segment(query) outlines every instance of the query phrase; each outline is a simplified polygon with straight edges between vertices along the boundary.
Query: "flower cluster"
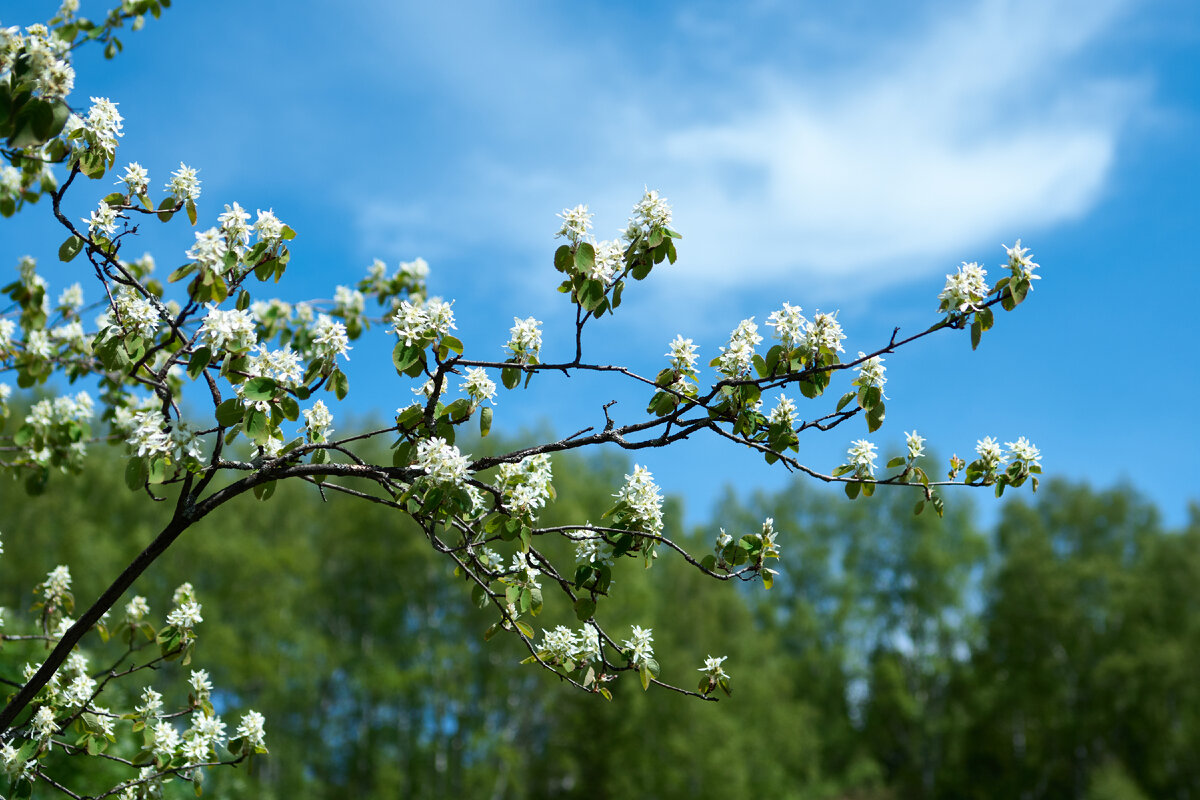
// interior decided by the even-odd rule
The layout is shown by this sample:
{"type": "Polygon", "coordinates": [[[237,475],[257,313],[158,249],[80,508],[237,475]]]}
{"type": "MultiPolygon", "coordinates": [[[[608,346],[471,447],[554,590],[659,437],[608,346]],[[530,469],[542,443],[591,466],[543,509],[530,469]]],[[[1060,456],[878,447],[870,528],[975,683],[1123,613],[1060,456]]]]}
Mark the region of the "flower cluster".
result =
{"type": "Polygon", "coordinates": [[[122,127],[123,120],[117,109],[117,104],[104,97],[91,97],[92,105],[83,123],[81,139],[91,147],[103,153],[106,157],[111,158],[115,153],[118,138],[123,136],[122,127]]]}
{"type": "Polygon", "coordinates": [[[168,192],[177,202],[196,201],[200,195],[200,182],[197,176],[197,171],[181,162],[179,169],[172,173],[171,179],[166,186],[168,192]]]}
{"type": "Polygon", "coordinates": [[[513,554],[512,561],[507,570],[507,578],[516,585],[528,588],[537,588],[539,584],[537,578],[541,575],[541,571],[533,566],[530,561],[527,553],[520,551],[513,554]]]}
{"type": "Polygon", "coordinates": [[[854,475],[858,478],[872,478],[877,457],[875,445],[867,440],[856,440],[848,450],[849,462],[854,469],[854,475]]]}
{"type": "Polygon", "coordinates": [[[333,320],[329,315],[319,314],[312,328],[311,354],[316,357],[332,359],[338,356],[344,356],[348,361],[349,339],[346,327],[343,323],[333,320]]]}
{"type": "Polygon", "coordinates": [[[907,458],[910,464],[924,455],[924,447],[925,439],[914,430],[906,434],[907,458]]]}
{"type": "Polygon", "coordinates": [[[160,411],[149,410],[136,413],[133,419],[133,429],[126,440],[133,452],[139,457],[148,458],[163,457],[172,463],[190,462],[197,463],[204,457],[204,441],[189,424],[181,420],[170,422],[164,419],[160,411]]]}
{"type": "Polygon", "coordinates": [[[125,334],[147,339],[153,338],[160,323],[159,314],[149,299],[126,287],[121,287],[114,295],[112,308],[118,324],[125,334]]]}
{"type": "Polygon", "coordinates": [[[779,340],[783,349],[789,352],[796,348],[805,337],[805,331],[809,324],[805,317],[801,313],[801,308],[785,302],[780,310],[774,312],[769,316],[767,324],[774,329],[773,337],[779,340]]]}
{"type": "Polygon", "coordinates": [[[201,336],[213,352],[226,351],[236,353],[248,351],[258,342],[253,318],[249,311],[240,309],[222,310],[212,304],[208,304],[209,311],[202,324],[200,332],[201,336]]]}
{"type": "Polygon", "coordinates": [[[625,241],[632,244],[640,238],[650,236],[654,231],[668,229],[672,220],[672,211],[665,198],[661,197],[657,191],[646,189],[642,199],[634,206],[633,211],[623,235],[625,241]]]}
{"type": "Polygon", "coordinates": [[[538,454],[522,459],[519,463],[502,463],[498,469],[499,486],[503,493],[506,505],[515,516],[533,516],[553,495],[551,462],[548,454],[538,454]]]}
{"type": "Polygon", "coordinates": [[[1040,267],[1028,257],[1029,248],[1022,247],[1020,239],[1011,247],[1003,246],[1009,259],[1009,267],[1015,280],[1023,280],[1027,282],[1038,279],[1042,276],[1032,274],[1034,270],[1040,267]]]}
{"type": "Polygon", "coordinates": [[[21,35],[17,26],[0,30],[0,77],[9,71],[19,58],[23,58],[26,73],[23,79],[30,82],[32,91],[47,100],[65,98],[74,87],[75,73],[69,61],[70,43],[52,34],[45,25],[35,24],[27,27],[25,36],[21,35]]]}
{"type": "Polygon", "coordinates": [[[846,337],[836,318],[836,312],[831,314],[818,312],[814,316],[813,320],[805,324],[804,333],[799,346],[809,359],[814,359],[822,350],[831,354],[845,351],[841,343],[846,337]]]}
{"type": "Polygon", "coordinates": [[[186,256],[199,264],[201,268],[223,273],[225,265],[225,257],[228,251],[228,243],[226,234],[214,227],[195,233],[195,242],[191,248],[186,251],[186,256]]]}
{"type": "Polygon", "coordinates": [[[468,476],[469,456],[465,456],[453,445],[449,444],[440,436],[421,441],[418,445],[415,457],[415,466],[426,474],[429,480],[435,483],[462,486],[466,481],[468,476]]]}
{"type": "Polygon", "coordinates": [[[601,649],[598,631],[591,625],[586,625],[578,632],[571,630],[562,624],[549,631],[543,629],[543,641],[538,653],[539,657],[553,664],[565,664],[573,666],[581,666],[599,657],[601,649]]]}
{"type": "Polygon", "coordinates": [[[662,511],[662,497],[650,471],[636,464],[633,473],[625,476],[626,483],[614,496],[627,507],[627,523],[630,529],[653,535],[661,534],[663,528],[662,511]]]}
{"type": "Polygon", "coordinates": [[[148,191],[149,183],[148,171],[137,162],[130,162],[126,167],[124,172],[117,182],[119,184],[124,183],[128,194],[135,196],[143,195],[148,191]]]}
{"type": "Polygon", "coordinates": [[[870,358],[865,358],[866,354],[860,351],[858,355],[860,359],[865,359],[857,366],[858,376],[851,384],[864,388],[878,388],[880,397],[887,399],[883,392],[883,388],[887,382],[886,369],[883,365],[883,359],[878,356],[870,358]]]}
{"type": "Polygon", "coordinates": [[[326,441],[327,437],[332,431],[333,416],[322,400],[317,400],[311,408],[302,411],[305,421],[307,441],[311,443],[322,443],[326,441]]]}
{"type": "Polygon", "coordinates": [[[512,360],[519,364],[537,364],[542,342],[541,322],[531,317],[522,320],[514,317],[514,324],[510,330],[510,340],[505,346],[512,356],[512,360]]]}
{"type": "Polygon", "coordinates": [[[440,340],[456,328],[451,304],[435,298],[423,303],[414,303],[407,300],[401,302],[399,307],[391,319],[393,325],[392,329],[407,346],[423,346],[440,340]]]}
{"type": "Polygon", "coordinates": [[[785,427],[790,429],[794,427],[796,423],[796,407],[794,402],[788,397],[784,395],[780,395],[775,406],[768,417],[768,423],[773,426],[785,427]]]}
{"type": "Polygon", "coordinates": [[[622,643],[631,664],[640,665],[653,658],[652,635],[652,630],[633,625],[631,632],[631,637],[622,643]]]}
{"type": "Polygon", "coordinates": [[[945,313],[956,312],[967,312],[977,309],[985,300],[989,291],[985,270],[975,262],[963,262],[957,272],[947,276],[945,287],[937,297],[941,301],[940,310],[945,313]]]}
{"type": "Polygon", "coordinates": [[[755,352],[756,345],[762,342],[762,338],[758,333],[758,329],[752,318],[741,321],[731,334],[728,346],[720,347],[721,355],[713,361],[712,365],[728,378],[733,379],[742,378],[749,374],[755,352]]]}
{"type": "Polygon", "coordinates": [[[475,367],[467,369],[467,377],[462,388],[473,406],[478,406],[487,401],[495,405],[495,397],[497,389],[495,382],[491,380],[484,369],[475,367]]]}
{"type": "Polygon", "coordinates": [[[555,235],[556,238],[565,237],[573,246],[587,239],[589,232],[592,227],[591,219],[593,215],[589,213],[587,205],[579,205],[572,209],[566,209],[558,215],[563,221],[561,228],[555,235]]]}

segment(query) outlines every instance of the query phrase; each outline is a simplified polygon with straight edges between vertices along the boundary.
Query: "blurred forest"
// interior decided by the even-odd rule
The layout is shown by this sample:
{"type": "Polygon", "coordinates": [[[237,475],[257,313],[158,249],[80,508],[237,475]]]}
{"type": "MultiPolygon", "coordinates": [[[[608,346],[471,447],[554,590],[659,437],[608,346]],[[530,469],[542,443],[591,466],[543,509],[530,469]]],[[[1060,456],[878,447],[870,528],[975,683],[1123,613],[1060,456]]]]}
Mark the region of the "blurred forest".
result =
{"type": "MultiPolygon", "coordinates": [[[[703,530],[683,531],[678,500],[667,503],[668,535],[707,552],[721,527],[745,534],[774,517],[782,554],[776,587],[719,585],[666,553],[648,573],[634,560],[620,565],[607,620],[617,632],[634,623],[652,627],[665,679],[691,686],[705,655],[728,655],[734,695],[716,704],[640,687],[631,675],[614,684],[612,703],[559,684],[548,672],[517,663],[526,655],[509,636],[482,641],[492,616],[471,606],[468,588],[431,550],[418,530],[392,511],[301,484],[283,484],[267,503],[241,497],[189,531],[136,585],[161,621],[175,585],[191,580],[205,609],[195,663],[213,675],[218,711],[254,708],[266,714],[269,755],[247,770],[213,769],[204,793],[214,797],[599,798],[1200,798],[1200,508],[1185,530],[1164,531],[1156,511],[1132,491],[1048,481],[1039,493],[1006,502],[992,531],[976,527],[967,490],[950,494],[945,518],[912,515],[913,492],[884,490],[853,503],[801,481],[776,494],[726,495],[703,530]]],[[[89,603],[152,536],[169,511],[124,488],[122,459],[99,449],[83,479],[53,478],[47,495],[29,499],[19,483],[1,483],[0,605],[28,610],[32,588],[59,562],[71,566],[79,603],[89,603]]],[[[548,525],[600,518],[630,465],[622,456],[559,457],[553,463],[559,501],[541,517],[548,525]]],[[[16,678],[25,661],[43,658],[28,642],[6,642],[0,652],[0,677],[16,678]]],[[[187,671],[174,664],[152,676],[169,703],[185,696],[187,671]]],[[[537,627],[573,622],[571,612],[549,601],[537,627]]],[[[79,789],[101,787],[104,777],[79,775],[79,789]]],[[[99,639],[90,634],[84,645],[101,664],[99,639]]]]}

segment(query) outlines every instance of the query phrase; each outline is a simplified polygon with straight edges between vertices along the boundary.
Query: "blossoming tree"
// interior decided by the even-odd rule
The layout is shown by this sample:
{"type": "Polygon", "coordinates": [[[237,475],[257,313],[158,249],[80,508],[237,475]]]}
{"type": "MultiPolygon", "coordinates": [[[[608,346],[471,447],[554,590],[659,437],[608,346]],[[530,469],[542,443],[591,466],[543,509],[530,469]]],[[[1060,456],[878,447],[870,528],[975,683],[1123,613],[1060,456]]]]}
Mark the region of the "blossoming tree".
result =
{"type": "MultiPolygon", "coordinates": [[[[6,680],[14,690],[0,714],[0,764],[13,796],[27,796],[38,781],[78,797],[44,766],[51,750],[110,760],[130,768],[129,777],[96,796],[152,797],[164,781],[182,777],[200,786],[205,768],[266,753],[263,718],[248,710],[231,738],[214,709],[207,673],[192,670],[183,710],[167,711],[161,694],[147,686],[132,709],[116,711],[101,703],[117,680],[172,660],[190,663],[203,610],[191,585],[181,586],[162,625],[154,626],[146,600],[138,595],[112,614],[139,576],[196,521],[246,493],[267,501],[280,480],[297,480],[387,506],[413,519],[477,605],[494,609],[495,621],[485,634],[518,636],[533,662],[582,690],[611,698],[610,686],[621,676],[703,698],[731,688],[723,657],[707,657],[694,690],[659,672],[650,628],[609,631],[603,615],[615,561],[671,554],[713,579],[773,582],[769,561],[781,553],[771,519],[742,536],[722,533],[709,553],[694,553],[664,535],[661,494],[648,469],[635,465],[603,520],[556,527],[539,525],[539,512],[554,499],[552,453],[611,444],[628,450],[664,448],[694,435],[712,435],[823,482],[841,484],[851,499],[888,485],[916,493],[916,511],[943,511],[939,488],[953,484],[1004,488],[1037,482],[1040,453],[1022,437],[1003,448],[988,436],[971,464],[954,457],[945,479],[934,479],[923,465],[925,439],[908,432],[907,453],[878,468],[875,443],[854,440],[845,463],[826,473],[797,459],[800,435],[856,423],[875,433],[885,421],[885,354],[942,330],[969,328],[973,346],[993,324],[995,305],[1011,311],[1027,297],[1037,268],[1019,242],[1008,248],[1005,275],[993,285],[978,264],[965,264],[944,283],[938,315],[926,329],[843,359],[845,335],[834,313],[804,314],[788,302],[769,315],[770,347],[752,318],[741,322],[701,376],[699,348],[681,334],[667,345],[666,364],[656,376],[585,358],[586,334],[601,317],[618,312],[625,291],[678,256],[671,209],[655,191],[645,192],[617,241],[595,241],[586,205],[563,211],[552,263],[576,315],[568,352],[544,352],[540,321],[515,318],[504,361],[480,357],[457,338],[452,304],[426,295],[427,266],[419,259],[391,271],[377,260],[356,287],[338,286],[332,302],[288,303],[262,293],[288,271],[295,232],[267,209],[252,216],[235,201],[203,227],[197,171],[182,163],[159,193],[139,163],[116,164],[123,122],[116,102],[94,96],[86,107],[68,102],[74,79],[71,51],[92,41],[115,55],[121,29],[160,14],[170,0],[126,0],[99,22],[79,17],[76,0],[68,0],[46,25],[0,29],[0,214],[51,212],[64,231],[58,258],[81,267],[78,281],[54,294],[28,257],[4,291],[11,303],[0,318],[0,370],[23,388],[43,386],[48,393],[0,434],[0,468],[24,480],[29,492],[44,492],[52,475],[80,473],[90,445],[102,442],[126,449],[128,488],[174,504],[170,521],[99,597],[76,609],[68,566],[58,566],[39,587],[28,634],[4,633],[3,640],[43,642],[46,657],[6,680]],[[464,429],[489,436],[498,389],[594,371],[644,387],[647,411],[633,420],[614,420],[607,404],[590,410],[604,421],[567,437],[476,459],[455,445],[464,429]],[[393,425],[337,438],[330,405],[351,390],[342,366],[354,341],[381,319],[394,341],[392,368],[416,387],[417,401],[397,409],[393,425]],[[153,278],[154,259],[122,257],[142,220],[176,224],[182,218],[198,229],[180,249],[188,260],[162,283],[153,278]],[[579,626],[536,631],[533,622],[548,601],[570,606],[579,626]],[[102,191],[87,219],[69,217],[63,202],[115,177],[118,190],[102,191]],[[107,666],[93,670],[80,642],[92,631],[119,651],[107,666]],[[551,558],[542,543],[553,536],[571,540],[575,557],[566,563],[551,558]],[[389,464],[364,458],[361,443],[381,438],[392,444],[389,464]],[[829,403],[825,393],[845,372],[849,389],[829,403]],[[798,392],[818,410],[803,420],[794,399],[798,392]]],[[[9,417],[10,384],[0,382],[0,412],[9,417]]]]}

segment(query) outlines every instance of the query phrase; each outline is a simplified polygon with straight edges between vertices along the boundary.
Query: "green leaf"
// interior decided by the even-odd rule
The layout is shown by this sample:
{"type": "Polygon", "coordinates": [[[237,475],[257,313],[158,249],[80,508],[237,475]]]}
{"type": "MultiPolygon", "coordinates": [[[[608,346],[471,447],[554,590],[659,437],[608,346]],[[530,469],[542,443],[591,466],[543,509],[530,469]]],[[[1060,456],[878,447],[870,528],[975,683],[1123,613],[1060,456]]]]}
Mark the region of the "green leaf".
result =
{"type": "Polygon", "coordinates": [[[255,401],[271,400],[279,387],[278,382],[271,378],[267,377],[257,377],[251,379],[245,383],[243,393],[246,400],[255,401]]]}
{"type": "Polygon", "coordinates": [[[289,395],[285,395],[279,402],[279,407],[285,418],[290,421],[294,422],[299,418],[300,412],[299,405],[295,398],[289,395]]]}
{"type": "Polygon", "coordinates": [[[868,409],[866,416],[869,431],[873,432],[879,429],[883,422],[885,415],[885,405],[882,401],[868,409]]]}
{"type": "Polygon", "coordinates": [[[414,345],[410,346],[402,342],[398,342],[393,350],[392,359],[398,374],[402,374],[410,367],[422,359],[423,351],[419,346],[414,345]]]}
{"type": "Polygon", "coordinates": [[[246,411],[243,423],[243,430],[247,436],[260,445],[264,445],[269,437],[270,431],[269,421],[266,413],[255,408],[251,408],[246,411]]]}
{"type": "Polygon", "coordinates": [[[574,262],[576,270],[581,273],[590,274],[595,265],[595,250],[592,244],[584,242],[578,246],[574,256],[574,262]]]}
{"type": "Polygon", "coordinates": [[[502,384],[508,389],[513,389],[520,383],[520,369],[517,367],[504,367],[501,371],[502,384]]]}
{"type": "Polygon", "coordinates": [[[69,262],[74,259],[85,246],[85,241],[79,236],[73,235],[65,240],[60,247],[58,253],[60,260],[64,262],[69,262]]]}
{"type": "Polygon", "coordinates": [[[480,409],[480,433],[482,437],[487,437],[491,428],[493,416],[493,409],[489,406],[480,409]]]}
{"type": "Polygon", "coordinates": [[[127,462],[125,472],[125,481],[128,488],[135,491],[141,488],[146,482],[148,475],[147,465],[145,459],[140,457],[133,457],[127,462]]]}
{"type": "Polygon", "coordinates": [[[514,623],[517,628],[526,638],[533,639],[535,634],[532,627],[526,622],[522,620],[515,620],[514,623]]]}
{"type": "Polygon", "coordinates": [[[195,380],[203,371],[210,362],[211,358],[211,350],[206,347],[201,347],[193,353],[188,365],[187,373],[191,379],[195,380]]]}
{"type": "Polygon", "coordinates": [[[185,204],[185,208],[187,216],[191,225],[196,226],[198,215],[196,205],[192,199],[188,199],[185,204]]]}
{"type": "Polygon", "coordinates": [[[463,354],[464,347],[462,342],[457,338],[450,335],[442,336],[441,343],[441,347],[447,350],[452,351],[460,355],[463,354]]]}
{"type": "Polygon", "coordinates": [[[649,687],[651,679],[651,675],[649,667],[647,663],[643,662],[639,668],[639,678],[644,691],[647,691],[649,687]]]}
{"type": "Polygon", "coordinates": [[[854,482],[849,482],[845,484],[845,492],[848,498],[852,500],[857,498],[861,489],[861,484],[854,482]]]}
{"type": "Polygon", "coordinates": [[[338,400],[342,400],[348,395],[348,377],[339,369],[335,369],[331,375],[329,381],[329,386],[333,391],[338,400]]]}
{"type": "Polygon", "coordinates": [[[244,412],[244,407],[241,401],[237,397],[223,402],[216,408],[216,419],[219,425],[223,427],[228,427],[236,425],[242,421],[244,412]]]}
{"type": "Polygon", "coordinates": [[[894,468],[902,466],[906,463],[906,459],[903,457],[894,457],[887,462],[887,468],[894,468]]]}
{"type": "Polygon", "coordinates": [[[168,277],[168,282],[176,282],[187,276],[198,269],[198,264],[193,262],[194,263],[185,264],[173,271],[168,277]]]}
{"type": "Polygon", "coordinates": [[[596,608],[596,601],[590,597],[580,596],[574,604],[574,609],[576,617],[579,621],[586,621],[592,617],[596,608]]]}
{"type": "Polygon", "coordinates": [[[565,244],[557,248],[554,257],[554,265],[557,270],[561,272],[569,272],[573,262],[573,258],[570,246],[565,244]]]}
{"type": "Polygon", "coordinates": [[[173,217],[174,211],[177,201],[172,197],[166,197],[159,203],[157,215],[160,221],[167,222],[173,217]]]}

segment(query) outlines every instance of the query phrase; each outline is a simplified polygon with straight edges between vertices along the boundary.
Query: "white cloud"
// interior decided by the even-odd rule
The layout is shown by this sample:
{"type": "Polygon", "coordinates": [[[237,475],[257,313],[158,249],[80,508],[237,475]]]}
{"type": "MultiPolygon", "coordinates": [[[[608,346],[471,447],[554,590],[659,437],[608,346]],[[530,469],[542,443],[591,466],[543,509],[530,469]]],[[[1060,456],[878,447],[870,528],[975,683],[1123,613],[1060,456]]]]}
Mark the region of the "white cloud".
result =
{"type": "Polygon", "coordinates": [[[473,106],[482,122],[505,110],[505,124],[481,129],[461,161],[471,169],[473,196],[454,200],[480,237],[494,236],[541,253],[559,206],[588,201],[614,229],[645,181],[662,190],[675,204],[688,274],[725,284],[760,285],[790,281],[838,294],[837,286],[865,289],[949,270],[958,260],[998,256],[1000,242],[1034,234],[1085,214],[1104,193],[1124,122],[1146,95],[1136,81],[1096,76],[1087,62],[1123,9],[1123,0],[1045,3],[1034,0],[984,0],[948,10],[883,38],[878,29],[861,36],[861,58],[838,58],[830,69],[764,57],[740,70],[700,70],[714,41],[683,22],[659,52],[617,52],[620,35],[554,37],[534,43],[513,42],[526,27],[520,18],[506,17],[501,37],[469,36],[473,62],[439,65],[436,48],[414,57],[432,71],[447,100],[473,106]],[[685,74],[708,76],[681,83],[685,74]],[[996,252],[978,252],[982,242],[996,252]]]}

